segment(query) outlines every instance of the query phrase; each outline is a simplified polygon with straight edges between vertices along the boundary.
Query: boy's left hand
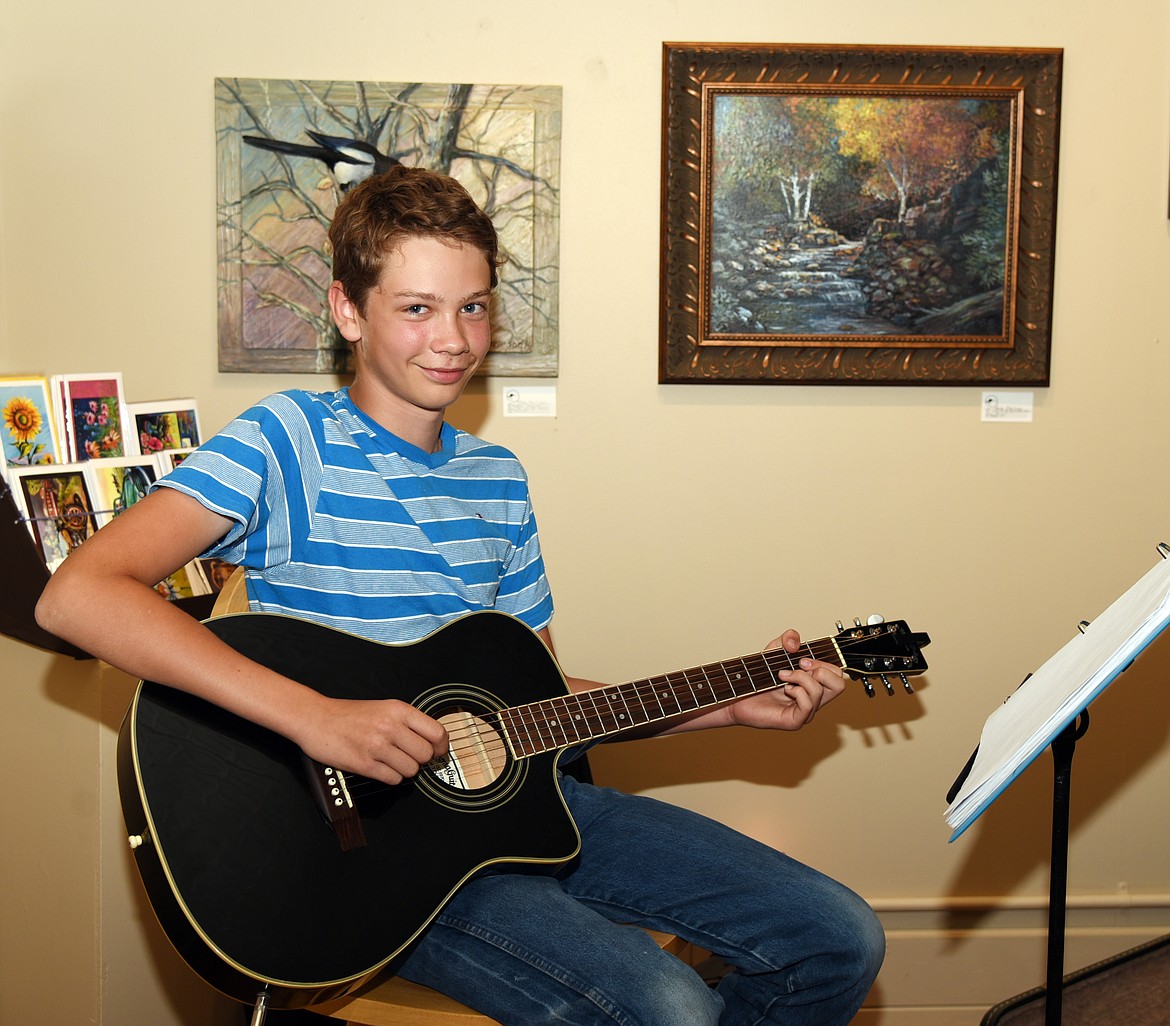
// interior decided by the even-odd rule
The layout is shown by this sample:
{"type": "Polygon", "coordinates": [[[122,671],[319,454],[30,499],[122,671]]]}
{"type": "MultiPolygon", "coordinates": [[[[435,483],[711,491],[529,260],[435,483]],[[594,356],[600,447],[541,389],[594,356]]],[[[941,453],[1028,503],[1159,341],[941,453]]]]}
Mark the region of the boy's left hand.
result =
{"type": "MultiPolygon", "coordinates": [[[[813,659],[806,655],[799,659],[799,669],[779,671],[777,677],[786,682],[786,686],[739,700],[728,707],[734,724],[754,727],[796,731],[812,720],[821,707],[841,694],[845,687],[845,675],[840,667],[813,659]]],[[[799,632],[789,630],[769,644],[767,650],[781,648],[794,655],[800,651],[801,646],[799,632]]]]}

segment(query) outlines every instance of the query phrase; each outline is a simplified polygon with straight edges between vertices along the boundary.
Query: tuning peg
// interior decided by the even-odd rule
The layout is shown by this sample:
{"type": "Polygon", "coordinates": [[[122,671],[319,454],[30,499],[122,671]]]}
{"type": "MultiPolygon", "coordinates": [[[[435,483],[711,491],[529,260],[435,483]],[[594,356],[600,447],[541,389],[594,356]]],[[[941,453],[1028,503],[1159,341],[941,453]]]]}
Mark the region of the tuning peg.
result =
{"type": "Polygon", "coordinates": [[[880,679],[886,691],[887,695],[892,696],[894,693],[894,689],[888,677],[884,674],[880,675],[880,679]]]}
{"type": "Polygon", "coordinates": [[[902,685],[908,694],[914,694],[914,689],[906,674],[899,674],[902,685]]]}
{"type": "Polygon", "coordinates": [[[884,623],[884,617],[880,614],[875,613],[868,616],[866,623],[871,626],[884,623]]]}
{"type": "Polygon", "coordinates": [[[864,676],[860,678],[860,679],[868,698],[872,698],[875,697],[875,690],[869,678],[864,676]]]}

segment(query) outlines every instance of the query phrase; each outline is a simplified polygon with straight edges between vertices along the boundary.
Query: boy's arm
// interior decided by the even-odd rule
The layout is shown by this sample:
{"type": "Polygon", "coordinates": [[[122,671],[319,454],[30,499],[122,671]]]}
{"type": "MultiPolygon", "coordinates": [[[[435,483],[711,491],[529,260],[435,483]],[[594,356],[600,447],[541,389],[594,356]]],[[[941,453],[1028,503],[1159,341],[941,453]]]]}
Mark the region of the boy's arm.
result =
{"type": "Polygon", "coordinates": [[[76,549],[49,580],[36,609],[40,626],[134,676],[177,687],[288,737],[313,759],[392,784],[415,774],[420,766],[447,749],[446,731],[439,723],[403,702],[349,702],[330,699],[239,654],[193,618],[159,595],[152,586],[201,553],[226,533],[232,523],[189,496],[163,487],[135,504],[76,549]]]}

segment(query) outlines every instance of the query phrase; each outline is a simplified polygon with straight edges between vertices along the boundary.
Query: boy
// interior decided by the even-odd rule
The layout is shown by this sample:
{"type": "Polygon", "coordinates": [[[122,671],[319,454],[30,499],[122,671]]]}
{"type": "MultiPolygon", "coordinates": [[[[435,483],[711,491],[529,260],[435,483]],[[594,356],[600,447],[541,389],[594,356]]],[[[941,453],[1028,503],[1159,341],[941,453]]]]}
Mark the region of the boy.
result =
{"type": "MultiPolygon", "coordinates": [[[[156,596],[151,586],[196,555],[207,554],[247,567],[251,608],[302,616],[382,642],[413,641],[473,609],[496,608],[522,619],[550,646],[552,604],[524,473],[512,453],[451,428],[443,418],[489,350],[488,308],[499,258],[492,223],[453,179],[420,169],[397,167],[349,191],[331,226],[335,279],[328,293],[332,316],[356,354],[353,384],[334,393],[282,392],[249,410],[187,460],[154,491],[88,541],[54,575],[37,608],[42,626],[134,675],[185,689],[284,735],[317,761],[397,785],[448,749],[446,730],[435,720],[401,701],[349,702],[329,699],[234,652],[198,623],[156,596]],[[96,588],[122,611],[116,622],[75,615],[96,588]]],[[[549,1023],[696,1026],[776,1022],[791,1026],[847,1024],[861,1003],[880,965],[884,941],[873,911],[847,889],[763,845],[687,811],[565,779],[563,793],[582,835],[582,855],[553,876],[495,871],[472,880],[448,903],[399,972],[515,1026],[549,1023]],[[735,968],[715,989],[626,922],[673,932],[721,956],[735,968]]],[[[784,676],[789,686],[667,722],[658,734],[732,724],[797,730],[844,688],[839,669],[807,658],[784,676]]],[[[799,635],[790,630],[772,644],[799,651],[799,635]]],[[[569,677],[573,691],[598,686],[569,677]]]]}

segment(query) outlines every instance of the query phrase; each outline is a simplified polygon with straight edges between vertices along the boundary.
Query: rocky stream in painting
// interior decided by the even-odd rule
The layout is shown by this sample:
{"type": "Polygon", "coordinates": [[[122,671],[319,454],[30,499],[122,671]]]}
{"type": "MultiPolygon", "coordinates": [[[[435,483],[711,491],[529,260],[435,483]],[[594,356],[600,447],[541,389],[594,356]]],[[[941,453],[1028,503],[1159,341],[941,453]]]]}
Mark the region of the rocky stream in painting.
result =
{"type": "Polygon", "coordinates": [[[973,204],[963,204],[963,190],[956,189],[942,199],[910,210],[904,220],[874,218],[861,238],[851,239],[813,218],[802,224],[771,218],[743,219],[717,209],[712,233],[711,292],[711,331],[713,335],[880,336],[995,336],[1004,331],[1004,292],[1001,282],[989,288],[971,268],[973,204]]]}

